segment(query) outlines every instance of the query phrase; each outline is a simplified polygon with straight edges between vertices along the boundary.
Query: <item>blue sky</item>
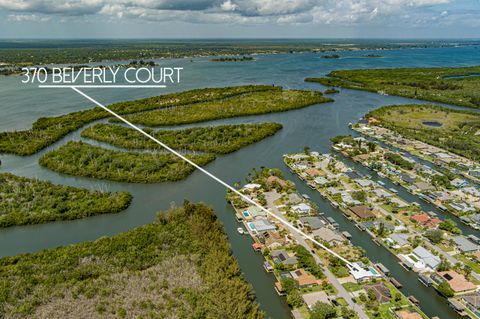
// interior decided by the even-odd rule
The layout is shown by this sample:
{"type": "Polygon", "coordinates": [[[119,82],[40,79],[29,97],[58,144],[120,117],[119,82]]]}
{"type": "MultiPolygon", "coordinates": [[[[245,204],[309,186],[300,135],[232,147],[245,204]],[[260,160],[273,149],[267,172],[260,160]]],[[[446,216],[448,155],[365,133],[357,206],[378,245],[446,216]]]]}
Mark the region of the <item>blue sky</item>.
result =
{"type": "Polygon", "coordinates": [[[369,38],[373,37],[394,38],[480,38],[480,0],[83,0],[71,1],[49,0],[0,0],[0,38],[233,38],[237,37],[250,38],[350,38],[369,38]]]}

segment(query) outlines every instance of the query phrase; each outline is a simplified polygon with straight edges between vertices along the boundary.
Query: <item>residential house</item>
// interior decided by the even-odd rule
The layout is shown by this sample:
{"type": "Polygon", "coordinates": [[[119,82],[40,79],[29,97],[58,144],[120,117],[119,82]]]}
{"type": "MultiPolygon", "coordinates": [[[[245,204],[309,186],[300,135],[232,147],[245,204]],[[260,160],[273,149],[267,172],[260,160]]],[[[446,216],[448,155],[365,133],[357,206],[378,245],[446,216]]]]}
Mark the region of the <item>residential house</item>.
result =
{"type": "Polygon", "coordinates": [[[382,277],[381,276],[381,274],[371,266],[365,266],[363,263],[359,262],[354,262],[353,264],[352,262],[352,266],[350,269],[350,273],[356,281],[360,282],[374,278],[382,277]]]}
{"type": "Polygon", "coordinates": [[[452,238],[452,241],[457,247],[460,251],[466,253],[470,253],[478,250],[479,246],[466,238],[467,237],[461,236],[456,236],[452,238]]]}
{"type": "Polygon", "coordinates": [[[251,205],[253,206],[249,206],[243,213],[244,218],[247,219],[254,219],[258,217],[266,217],[267,215],[267,213],[258,207],[251,205]]]}
{"type": "Polygon", "coordinates": [[[305,203],[300,203],[300,204],[293,206],[292,205],[292,210],[297,213],[300,214],[310,214],[312,211],[312,207],[309,205],[305,203]]]}
{"type": "Polygon", "coordinates": [[[361,219],[375,218],[376,216],[369,207],[362,205],[359,206],[349,207],[350,212],[354,215],[361,219]]]}
{"type": "Polygon", "coordinates": [[[320,176],[325,174],[321,171],[317,169],[313,168],[308,168],[310,169],[305,170],[305,172],[308,176],[313,177],[315,177],[320,176]]]}
{"type": "Polygon", "coordinates": [[[421,181],[419,182],[414,183],[414,186],[419,190],[423,192],[426,191],[431,191],[435,189],[431,184],[421,181]]]}
{"type": "Polygon", "coordinates": [[[457,188],[460,188],[468,186],[468,182],[465,180],[460,178],[456,178],[450,182],[451,185],[457,188]]]}
{"type": "Polygon", "coordinates": [[[432,217],[429,215],[424,213],[422,214],[415,215],[410,217],[410,219],[423,227],[432,228],[436,228],[443,221],[436,217],[432,217]]]}
{"type": "Polygon", "coordinates": [[[400,177],[402,181],[408,184],[412,184],[415,183],[415,179],[409,175],[407,174],[402,174],[400,177]]]}
{"type": "Polygon", "coordinates": [[[375,294],[377,302],[380,304],[386,303],[390,302],[391,298],[391,295],[390,290],[388,286],[386,286],[384,282],[381,282],[373,284],[365,285],[364,288],[367,293],[370,289],[375,294]]]}
{"type": "Polygon", "coordinates": [[[326,178],[322,176],[321,176],[314,178],[315,183],[316,183],[320,186],[322,187],[329,184],[330,183],[332,182],[326,178]]]}
{"type": "Polygon", "coordinates": [[[353,171],[348,171],[343,174],[345,175],[351,179],[353,180],[357,180],[362,178],[359,174],[353,171]]]}
{"type": "Polygon", "coordinates": [[[287,185],[286,181],[276,176],[272,176],[274,175],[267,177],[267,184],[270,186],[278,185],[282,187],[285,187],[287,185]]]}
{"type": "Polygon", "coordinates": [[[285,250],[282,249],[278,250],[272,250],[270,254],[274,263],[277,264],[281,264],[287,266],[293,266],[297,264],[298,262],[296,256],[288,254],[289,253],[285,250]]]}
{"type": "Polygon", "coordinates": [[[462,274],[460,274],[453,270],[449,270],[449,271],[438,272],[437,274],[444,280],[448,283],[451,289],[456,293],[461,293],[472,292],[476,290],[477,286],[471,282],[466,279],[462,274]]]}
{"type": "Polygon", "coordinates": [[[321,241],[326,242],[332,246],[336,246],[342,244],[345,240],[345,238],[335,231],[331,229],[326,227],[322,227],[313,231],[312,234],[315,237],[313,238],[317,238],[321,241]]]}
{"type": "Polygon", "coordinates": [[[440,257],[434,255],[428,250],[421,246],[418,246],[413,250],[411,254],[407,255],[400,254],[399,256],[407,267],[411,268],[417,271],[423,271],[431,269],[432,270],[436,269],[441,262],[440,257]]]}
{"type": "Polygon", "coordinates": [[[388,198],[393,196],[394,195],[389,192],[388,192],[381,188],[378,188],[373,191],[373,192],[377,198],[388,198]]]}
{"type": "Polygon", "coordinates": [[[256,220],[248,223],[248,226],[250,230],[258,235],[258,234],[262,234],[264,232],[272,231],[276,230],[276,226],[264,218],[260,218],[256,220]]]}
{"type": "Polygon", "coordinates": [[[397,197],[394,197],[389,199],[389,202],[399,208],[404,208],[409,206],[409,204],[397,197]]]}
{"type": "Polygon", "coordinates": [[[470,310],[475,313],[480,313],[480,292],[477,292],[475,293],[463,295],[462,296],[461,298],[470,310]]]}
{"type": "Polygon", "coordinates": [[[279,232],[275,231],[267,231],[264,235],[264,243],[267,248],[271,249],[275,249],[279,247],[284,246],[287,242],[288,241],[284,238],[286,237],[281,236],[279,232]]]}
{"type": "Polygon", "coordinates": [[[308,273],[302,268],[298,269],[290,272],[292,278],[296,280],[301,288],[307,287],[311,287],[317,285],[318,285],[318,280],[312,275],[308,273]]]}
{"type": "Polygon", "coordinates": [[[420,314],[414,310],[406,309],[402,310],[400,310],[395,312],[395,316],[400,319],[423,319],[424,317],[420,314]]]}
{"type": "Polygon", "coordinates": [[[368,179],[358,179],[354,181],[361,187],[364,188],[371,187],[369,186],[373,185],[373,181],[372,181],[368,179]]]}
{"type": "Polygon", "coordinates": [[[310,310],[312,310],[314,306],[317,302],[323,302],[321,303],[331,304],[330,300],[327,294],[323,291],[317,291],[319,292],[315,292],[304,294],[303,293],[302,298],[305,303],[310,310]]]}
{"type": "Polygon", "coordinates": [[[392,245],[391,247],[395,249],[399,249],[407,246],[410,245],[409,240],[408,242],[409,235],[407,234],[398,233],[394,233],[390,235],[385,239],[390,241],[392,245]]]}
{"type": "Polygon", "coordinates": [[[301,224],[303,224],[303,226],[308,228],[311,230],[316,230],[321,228],[325,226],[325,223],[318,217],[312,216],[309,216],[305,217],[301,217],[300,220],[301,224]]]}
{"type": "Polygon", "coordinates": [[[471,212],[475,212],[476,211],[475,207],[472,206],[465,202],[454,202],[449,204],[452,209],[465,213],[471,212]]]}
{"type": "Polygon", "coordinates": [[[356,205],[360,205],[361,203],[360,201],[353,199],[353,198],[349,192],[345,191],[341,193],[342,202],[349,206],[356,205]]]}

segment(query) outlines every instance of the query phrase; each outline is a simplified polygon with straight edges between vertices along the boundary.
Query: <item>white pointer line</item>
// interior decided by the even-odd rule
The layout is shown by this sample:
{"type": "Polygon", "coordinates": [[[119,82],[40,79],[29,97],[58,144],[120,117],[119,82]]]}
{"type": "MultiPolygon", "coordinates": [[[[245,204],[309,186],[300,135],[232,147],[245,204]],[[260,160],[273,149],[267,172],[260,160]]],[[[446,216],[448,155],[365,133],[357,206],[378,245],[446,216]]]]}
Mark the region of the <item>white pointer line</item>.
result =
{"type": "Polygon", "coordinates": [[[120,120],[133,128],[148,138],[160,145],[167,150],[186,162],[205,174],[225,187],[241,197],[250,204],[254,205],[281,223],[308,239],[328,252],[346,263],[350,269],[355,269],[357,268],[346,259],[305,233],[283,219],[270,212],[269,210],[260,205],[225,182],[201,167],[183,155],[179,153],[165,144],[122,117],[81,91],[76,87],[70,87],[75,91],[120,120]]]}
{"type": "Polygon", "coordinates": [[[78,88],[166,88],[166,85],[74,85],[76,86],[68,85],[40,85],[37,87],[42,88],[70,88],[74,89],[75,87],[78,88]]]}

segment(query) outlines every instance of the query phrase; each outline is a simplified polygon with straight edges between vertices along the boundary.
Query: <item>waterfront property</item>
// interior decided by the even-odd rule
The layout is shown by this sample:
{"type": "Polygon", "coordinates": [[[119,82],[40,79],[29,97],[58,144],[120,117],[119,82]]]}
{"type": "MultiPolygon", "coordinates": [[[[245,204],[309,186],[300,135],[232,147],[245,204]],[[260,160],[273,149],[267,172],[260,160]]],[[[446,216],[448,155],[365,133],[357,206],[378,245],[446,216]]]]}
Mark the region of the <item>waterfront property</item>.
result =
{"type": "MultiPolygon", "coordinates": [[[[465,258],[462,253],[456,253],[452,245],[457,245],[459,249],[474,250],[475,246],[466,244],[463,236],[453,236],[456,232],[454,223],[450,220],[442,220],[429,214],[423,213],[418,204],[405,202],[395,193],[389,191],[379,184],[373,181],[367,185],[360,182],[367,178],[330,154],[320,154],[316,152],[309,152],[307,158],[300,154],[284,155],[284,161],[288,167],[310,186],[318,191],[347,217],[357,224],[360,229],[365,229],[375,242],[384,247],[397,257],[405,268],[419,273],[419,279],[435,275],[437,270],[442,271],[453,270],[471,280],[477,281],[479,276],[477,263],[465,258]],[[327,182],[322,184],[318,183],[305,171],[313,167],[323,172],[322,176],[327,182]],[[476,269],[472,271],[469,265],[476,269]]],[[[359,269],[365,269],[354,276],[356,280],[361,281],[363,274],[368,275],[368,269],[360,266],[359,269]]],[[[474,258],[474,252],[467,252],[468,258],[474,258]]],[[[459,302],[457,297],[454,302],[459,302]]],[[[438,284],[434,284],[436,290],[438,284]]]]}
{"type": "MultiPolygon", "coordinates": [[[[266,260],[264,267],[266,271],[273,272],[277,280],[275,286],[277,293],[287,297],[287,301],[292,308],[292,315],[296,318],[309,318],[314,315],[316,306],[320,304],[329,306],[336,315],[346,318],[355,317],[355,312],[360,312],[373,317],[376,313],[376,304],[388,308],[399,302],[413,313],[420,313],[392,286],[386,281],[375,267],[361,252],[358,248],[351,245],[348,239],[335,229],[335,225],[318,213],[313,203],[297,195],[294,184],[285,180],[278,170],[264,169],[255,172],[248,183],[239,190],[267,208],[276,218],[259,214],[249,214],[248,218],[241,219],[254,240],[255,249],[262,250],[266,260]],[[366,294],[368,290],[381,284],[400,298],[396,301],[385,300],[384,296],[380,295],[367,303],[361,297],[348,295],[341,283],[353,283],[363,288],[366,294]],[[354,260],[361,260],[349,266],[318,247],[294,231],[293,227],[301,229],[339,254],[349,256],[354,260]],[[275,227],[267,231],[254,230],[248,226],[257,220],[268,221],[275,227]],[[282,223],[278,222],[277,218],[289,221],[293,226],[287,227],[282,223]],[[269,239],[276,236],[275,246],[271,246],[269,239]],[[309,209],[299,210],[298,206],[308,207],[309,209]],[[362,305],[355,307],[355,303],[362,305]]],[[[253,210],[236,194],[229,192],[227,197],[239,216],[239,212],[249,212],[253,210]]],[[[318,174],[306,173],[313,178],[318,174]]],[[[394,318],[390,313],[386,318],[394,318]]]]}

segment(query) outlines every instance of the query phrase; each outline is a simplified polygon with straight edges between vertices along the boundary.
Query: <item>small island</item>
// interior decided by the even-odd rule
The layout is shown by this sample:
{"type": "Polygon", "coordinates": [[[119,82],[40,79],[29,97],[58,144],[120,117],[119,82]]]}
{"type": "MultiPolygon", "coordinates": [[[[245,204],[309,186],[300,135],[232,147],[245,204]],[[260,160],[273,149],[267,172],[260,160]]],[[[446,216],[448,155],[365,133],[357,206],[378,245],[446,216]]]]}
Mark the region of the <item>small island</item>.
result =
{"type": "Polygon", "coordinates": [[[328,88],[330,89],[326,89],[324,92],[324,94],[335,94],[341,92],[337,89],[333,88],[328,88]]]}
{"type": "MultiPolygon", "coordinates": [[[[121,182],[138,183],[155,183],[181,180],[187,177],[194,171],[194,167],[184,161],[171,153],[126,152],[107,149],[91,145],[87,143],[74,141],[70,141],[58,149],[50,152],[42,156],[39,161],[40,165],[51,169],[58,172],[76,176],[80,176],[121,182]]],[[[198,165],[202,167],[215,159],[215,155],[211,154],[189,154],[185,156],[198,165]]]]}
{"type": "Polygon", "coordinates": [[[239,62],[254,61],[255,59],[251,56],[243,56],[241,57],[226,57],[214,58],[210,60],[213,62],[239,62]]]}
{"type": "Polygon", "coordinates": [[[367,58],[380,58],[384,57],[382,55],[374,54],[365,54],[367,55],[362,55],[362,57],[367,58]]]}
{"type": "Polygon", "coordinates": [[[101,214],[113,213],[117,213],[127,208],[132,200],[132,196],[128,192],[112,193],[97,191],[92,191],[82,188],[60,185],[56,185],[51,182],[17,176],[9,173],[0,173],[0,227],[6,227],[31,224],[39,224],[54,221],[78,219],[101,214]]]}
{"type": "Polygon", "coordinates": [[[333,54],[329,55],[322,55],[321,58],[328,59],[336,59],[340,58],[340,55],[336,54],[333,54]]]}

